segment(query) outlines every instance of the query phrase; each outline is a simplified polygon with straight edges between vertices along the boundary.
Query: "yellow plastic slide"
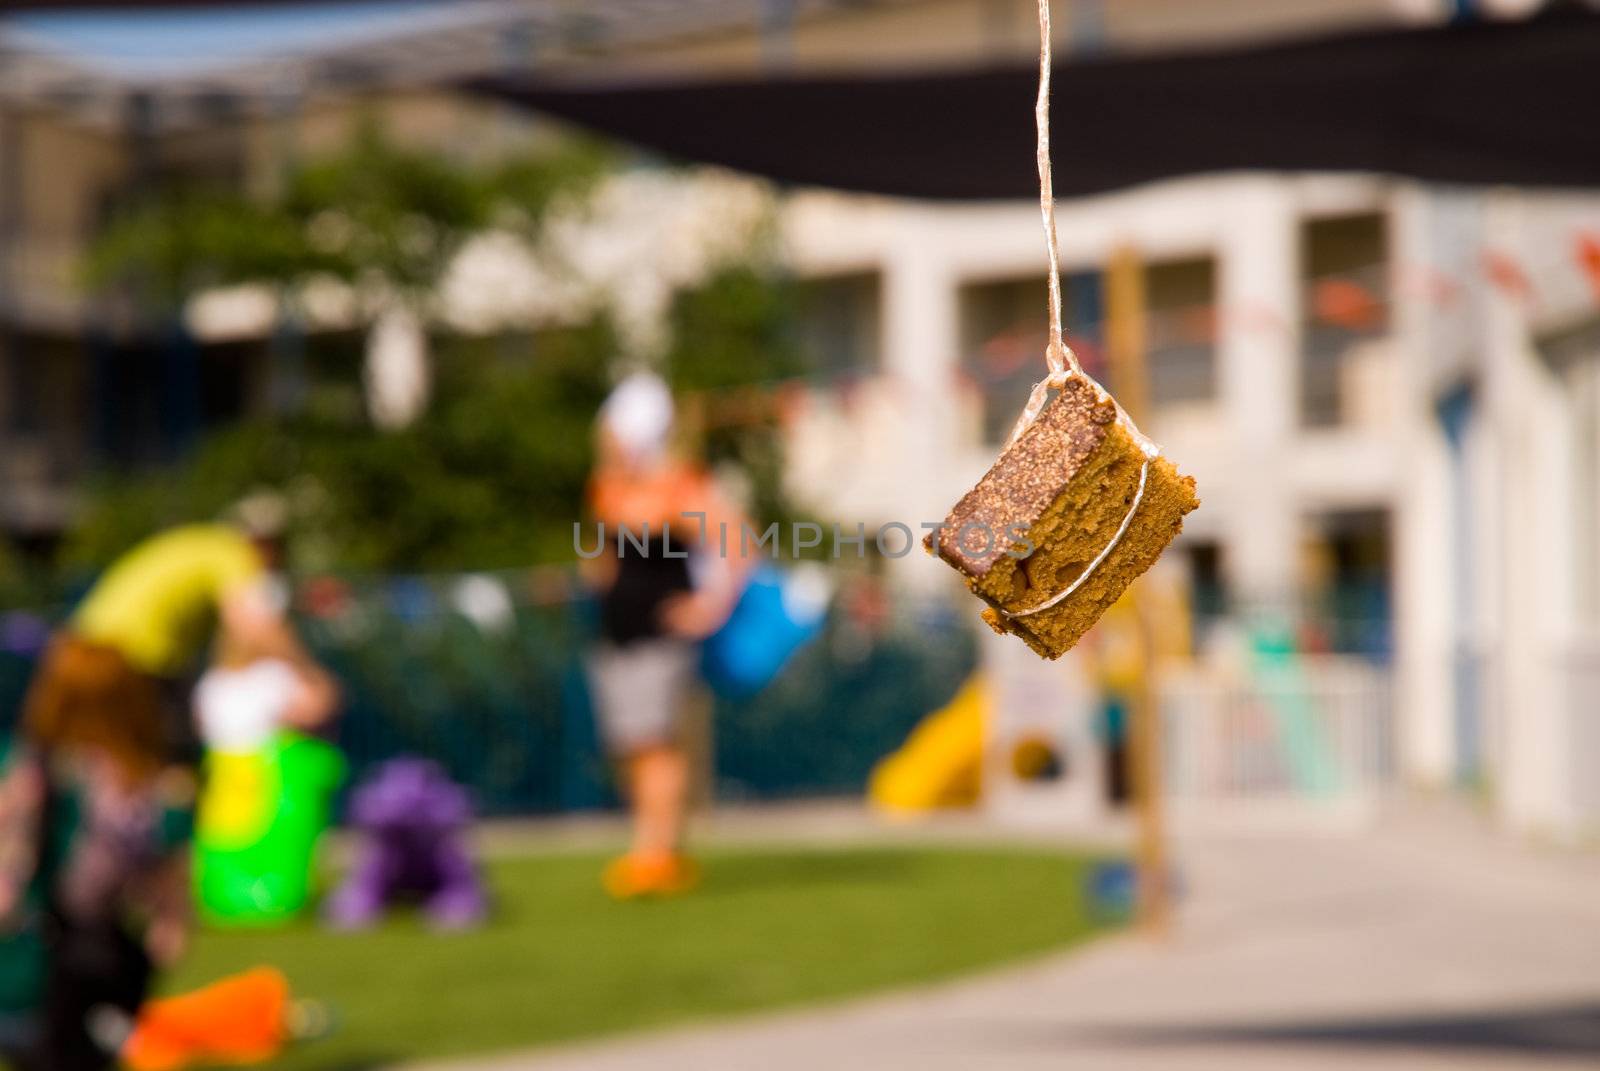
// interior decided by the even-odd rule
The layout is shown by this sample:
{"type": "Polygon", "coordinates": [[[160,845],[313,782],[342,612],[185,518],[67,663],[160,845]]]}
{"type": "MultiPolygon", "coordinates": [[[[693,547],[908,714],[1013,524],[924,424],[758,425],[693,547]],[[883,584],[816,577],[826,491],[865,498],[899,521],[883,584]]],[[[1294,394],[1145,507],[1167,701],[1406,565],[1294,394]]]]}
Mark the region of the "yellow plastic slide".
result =
{"type": "Polygon", "coordinates": [[[949,703],[925,717],[912,732],[903,746],[877,764],[869,781],[869,797],[874,806],[893,814],[913,814],[937,808],[971,806],[979,800],[984,739],[991,700],[987,682],[982,673],[973,673],[949,703]]]}

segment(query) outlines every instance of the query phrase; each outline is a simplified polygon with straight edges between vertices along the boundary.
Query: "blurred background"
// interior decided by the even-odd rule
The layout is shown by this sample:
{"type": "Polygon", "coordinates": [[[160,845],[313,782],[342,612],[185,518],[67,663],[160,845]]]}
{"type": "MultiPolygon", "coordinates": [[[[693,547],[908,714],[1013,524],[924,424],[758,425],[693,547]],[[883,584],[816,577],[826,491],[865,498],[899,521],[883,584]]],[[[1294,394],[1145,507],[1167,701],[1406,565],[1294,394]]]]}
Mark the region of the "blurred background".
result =
{"type": "MultiPolygon", "coordinates": [[[[405,1029],[410,1003],[362,1004],[389,959],[360,968],[316,930],[200,939],[190,983],[260,958],[304,964],[293,982],[353,1005],[344,1034],[298,1051],[295,1066],[350,1067],[580,1036],[941,976],[1121,925],[1134,895],[1119,864],[1141,831],[1168,844],[1177,914],[1164,951],[1099,944],[1029,988],[1001,979],[958,1008],[993,1029],[932,1042],[906,1007],[878,1024],[852,1018],[785,1041],[755,1031],[583,1054],[573,1066],[743,1066],[780,1049],[799,1066],[1030,1066],[1078,1051],[1115,1066],[1244,1066],[1246,1060],[1584,1062],[1600,1059],[1593,839],[1600,826],[1600,197],[1577,182],[1434,181],[1387,164],[1320,170],[1213,154],[1126,188],[1108,179],[1058,203],[1067,339],[1197,485],[1203,503],[1136,596],[1058,664],[987,633],[953,574],[889,527],[937,521],[993,460],[1043,365],[1046,260],[1032,184],[1031,97],[1039,33],[1032,0],[507,0],[140,4],[11,4],[0,16],[0,723],[11,724],[47,634],[116,555],[166,525],[214,518],[244,493],[270,487],[289,508],[288,584],[296,623],[346,691],[337,737],[353,785],[397,755],[429,755],[472,795],[491,857],[581,914],[591,874],[549,847],[607,843],[617,791],[593,725],[582,665],[596,625],[573,554],[599,403],[628,369],[655,367],[676,392],[692,446],[759,523],[813,521],[835,535],[814,551],[835,592],[822,631],[757,695],[709,700],[694,720],[695,779],[729,878],[697,906],[752,889],[793,899],[720,908],[758,927],[724,957],[681,958],[716,996],[675,1004],[686,975],[617,967],[575,936],[562,979],[590,970],[598,1005],[627,990],[626,1013],[516,1018],[518,993],[473,992],[507,1022],[459,1009],[405,1029]],[[897,197],[714,166],[755,150],[717,144],[718,102],[751,86],[882,81],[1017,71],[997,167],[1014,196],[897,197]],[[839,913],[865,936],[882,924],[849,890],[904,906],[922,887],[937,901],[924,926],[1004,931],[970,949],[868,969],[761,936],[766,912],[839,913]],[[1145,695],[1159,734],[1161,824],[1130,811],[1129,720],[1145,695]],[[1394,991],[1416,998],[1413,1018],[1388,1024],[1394,991]],[[778,977],[769,994],[745,972],[756,958],[778,977]],[[1200,977],[1233,980],[1231,1006],[1200,977]],[[965,888],[975,858],[994,885],[965,888]]],[[[1507,34],[1555,17],[1592,32],[1582,5],[1528,0],[1057,0],[1057,76],[1113,62],[1145,112],[1160,114],[1170,90],[1139,90],[1137,62],[1368,35],[1507,34]]],[[[1094,97],[1057,98],[1054,168],[1067,190],[1080,157],[1117,161],[1141,136],[1074,134],[1094,97]]],[[[826,162],[828,114],[801,93],[740,133],[826,162]]],[[[584,940],[651,943],[651,926],[605,915],[584,940]]],[[[530,899],[508,925],[560,930],[562,908],[530,899]]],[[[1545,108],[1592,125],[1591,102],[1551,92],[1545,108]]]]}

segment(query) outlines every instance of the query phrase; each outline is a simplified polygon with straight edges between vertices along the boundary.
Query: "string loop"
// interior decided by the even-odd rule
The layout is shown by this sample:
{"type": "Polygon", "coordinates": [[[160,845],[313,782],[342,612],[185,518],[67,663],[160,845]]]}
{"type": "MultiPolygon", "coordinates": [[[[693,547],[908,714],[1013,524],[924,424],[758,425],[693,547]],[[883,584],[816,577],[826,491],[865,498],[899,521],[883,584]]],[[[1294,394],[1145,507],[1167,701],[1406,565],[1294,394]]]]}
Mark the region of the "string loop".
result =
{"type": "Polygon", "coordinates": [[[1152,460],[1151,456],[1146,456],[1141,466],[1136,493],[1119,527],[1109,542],[1069,586],[1039,604],[1017,611],[999,610],[1006,618],[1014,619],[1029,616],[1054,607],[1072,595],[1093,575],[1124,537],[1142,501],[1152,460]]]}

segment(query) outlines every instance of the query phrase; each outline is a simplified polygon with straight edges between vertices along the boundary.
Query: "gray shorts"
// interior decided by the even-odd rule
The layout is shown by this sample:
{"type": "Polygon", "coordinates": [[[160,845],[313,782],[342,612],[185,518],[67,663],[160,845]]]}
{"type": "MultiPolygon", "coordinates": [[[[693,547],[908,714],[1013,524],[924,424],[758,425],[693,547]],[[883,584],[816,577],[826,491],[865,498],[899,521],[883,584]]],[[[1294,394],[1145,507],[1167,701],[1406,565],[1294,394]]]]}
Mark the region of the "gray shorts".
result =
{"type": "Polygon", "coordinates": [[[587,659],[590,690],[601,736],[607,750],[616,755],[626,755],[646,748],[678,742],[679,723],[688,690],[694,679],[697,648],[684,640],[663,638],[636,642],[622,647],[601,643],[587,659]]]}

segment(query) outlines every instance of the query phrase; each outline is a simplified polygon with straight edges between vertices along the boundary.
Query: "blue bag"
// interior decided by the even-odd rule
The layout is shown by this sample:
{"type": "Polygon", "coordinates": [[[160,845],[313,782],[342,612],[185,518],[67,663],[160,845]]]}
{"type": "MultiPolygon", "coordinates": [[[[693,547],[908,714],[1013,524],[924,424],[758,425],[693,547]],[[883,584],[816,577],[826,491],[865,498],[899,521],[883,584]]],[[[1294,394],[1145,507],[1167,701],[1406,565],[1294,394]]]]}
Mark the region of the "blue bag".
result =
{"type": "Polygon", "coordinates": [[[831,591],[827,578],[818,567],[802,567],[786,573],[765,564],[754,572],[734,609],[721,629],[703,641],[701,664],[703,677],[717,694],[730,698],[743,698],[754,694],[774,680],[792,656],[821,631],[831,591]]]}

